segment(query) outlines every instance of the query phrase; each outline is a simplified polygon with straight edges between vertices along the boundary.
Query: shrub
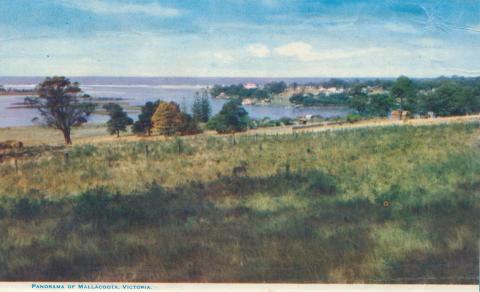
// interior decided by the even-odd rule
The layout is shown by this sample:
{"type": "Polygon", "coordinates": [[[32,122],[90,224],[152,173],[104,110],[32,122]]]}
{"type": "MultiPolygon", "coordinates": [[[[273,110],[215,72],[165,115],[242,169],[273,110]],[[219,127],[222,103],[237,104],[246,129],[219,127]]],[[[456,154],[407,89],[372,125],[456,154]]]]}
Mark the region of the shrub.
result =
{"type": "Polygon", "coordinates": [[[352,123],[354,123],[360,121],[362,118],[362,116],[358,114],[348,114],[345,118],[347,122],[352,123]]]}

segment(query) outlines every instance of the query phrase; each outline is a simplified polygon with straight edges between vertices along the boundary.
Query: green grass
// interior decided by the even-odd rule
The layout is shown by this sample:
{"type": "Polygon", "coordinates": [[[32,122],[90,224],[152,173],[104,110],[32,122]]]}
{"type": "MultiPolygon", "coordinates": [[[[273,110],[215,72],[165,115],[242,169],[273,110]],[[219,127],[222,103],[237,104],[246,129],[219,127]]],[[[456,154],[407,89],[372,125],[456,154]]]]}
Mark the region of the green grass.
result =
{"type": "Polygon", "coordinates": [[[68,149],[69,159],[65,161],[64,154],[47,151],[33,159],[20,161],[18,173],[10,164],[0,164],[0,280],[172,281],[273,282],[472,283],[478,282],[478,261],[480,170],[479,123],[459,124],[415,127],[409,126],[348,130],[307,134],[257,137],[247,136],[232,138],[208,137],[186,138],[177,140],[86,144],[68,149]],[[245,164],[248,176],[234,177],[231,169],[245,164]],[[149,150],[149,157],[145,156],[145,145],[149,150]]]}

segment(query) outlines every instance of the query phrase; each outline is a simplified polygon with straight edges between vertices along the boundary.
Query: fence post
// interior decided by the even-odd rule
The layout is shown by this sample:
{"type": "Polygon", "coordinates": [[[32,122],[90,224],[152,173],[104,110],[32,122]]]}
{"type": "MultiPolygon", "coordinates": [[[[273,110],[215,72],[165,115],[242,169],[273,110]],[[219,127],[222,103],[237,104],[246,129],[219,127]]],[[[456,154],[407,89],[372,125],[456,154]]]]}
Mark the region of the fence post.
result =
{"type": "Polygon", "coordinates": [[[148,145],[145,145],[145,157],[148,161],[149,154],[149,150],[148,145]]]}
{"type": "Polygon", "coordinates": [[[18,163],[16,157],[14,161],[15,167],[15,171],[18,175],[18,163]]]}

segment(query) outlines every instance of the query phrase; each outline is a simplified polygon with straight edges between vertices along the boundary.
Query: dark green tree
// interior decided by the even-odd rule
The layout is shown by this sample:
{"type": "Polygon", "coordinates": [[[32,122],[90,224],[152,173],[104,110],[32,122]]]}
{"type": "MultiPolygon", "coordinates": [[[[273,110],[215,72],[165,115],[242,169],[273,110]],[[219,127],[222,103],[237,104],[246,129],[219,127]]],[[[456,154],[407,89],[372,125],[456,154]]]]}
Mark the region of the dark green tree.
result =
{"type": "Polygon", "coordinates": [[[272,82],[265,84],[264,88],[267,93],[270,94],[279,94],[286,90],[287,86],[285,82],[281,81],[282,82],[272,82]]]}
{"type": "Polygon", "coordinates": [[[218,114],[214,116],[208,121],[207,126],[210,129],[216,130],[219,133],[232,133],[246,130],[248,125],[249,118],[248,116],[248,112],[244,109],[239,100],[231,100],[224,104],[221,110],[218,114]]]}
{"type": "Polygon", "coordinates": [[[205,91],[202,93],[201,102],[201,107],[202,111],[201,121],[204,122],[208,122],[208,121],[211,116],[212,108],[211,110],[210,99],[208,94],[209,93],[205,91]]]}
{"type": "Polygon", "coordinates": [[[417,103],[417,97],[416,99],[417,92],[416,87],[412,80],[405,76],[400,76],[393,85],[391,89],[391,93],[398,103],[400,109],[409,111],[414,112],[416,111],[417,103]]]}
{"type": "Polygon", "coordinates": [[[379,116],[383,117],[388,115],[391,110],[395,107],[395,103],[394,99],[390,96],[385,94],[375,94],[369,95],[365,89],[365,85],[361,84],[356,84],[351,91],[351,97],[348,102],[350,107],[356,110],[359,114],[369,116],[379,116]]]}
{"type": "Polygon", "coordinates": [[[365,86],[362,84],[357,84],[351,89],[350,94],[351,92],[351,97],[349,101],[349,106],[361,114],[365,114],[367,113],[368,103],[368,96],[365,90],[364,91],[365,86]]]}
{"type": "Polygon", "coordinates": [[[120,135],[120,131],[126,131],[127,129],[126,127],[133,124],[133,121],[123,109],[121,106],[115,103],[104,104],[104,108],[107,112],[111,119],[107,123],[107,130],[111,135],[116,134],[118,138],[120,135]]]}
{"type": "Polygon", "coordinates": [[[386,117],[391,111],[394,107],[395,103],[392,97],[386,94],[374,94],[368,96],[368,103],[366,111],[368,115],[375,116],[386,117]]]}
{"type": "Polygon", "coordinates": [[[161,101],[158,100],[154,102],[148,102],[141,108],[141,112],[138,117],[138,119],[133,125],[132,129],[134,133],[139,134],[147,134],[149,137],[153,128],[152,117],[161,101]]]}
{"type": "Polygon", "coordinates": [[[198,123],[199,122],[207,122],[209,119],[211,115],[211,108],[210,103],[209,96],[207,91],[203,91],[201,95],[197,92],[195,95],[194,101],[192,107],[192,112],[194,121],[198,123]]]}
{"type": "Polygon", "coordinates": [[[476,92],[473,88],[467,86],[463,86],[453,81],[447,81],[434,90],[420,97],[420,107],[422,112],[426,112],[431,111],[440,116],[461,115],[475,113],[480,111],[480,92],[476,92]]]}
{"type": "Polygon", "coordinates": [[[72,144],[71,135],[71,131],[72,127],[76,127],[86,123],[89,116],[95,109],[95,104],[85,101],[88,99],[81,95],[81,90],[77,82],[72,83],[68,78],[54,76],[56,77],[48,77],[35,88],[38,96],[25,98],[26,103],[38,111],[43,122],[47,126],[59,130],[63,133],[65,144],[69,145],[72,144]]]}

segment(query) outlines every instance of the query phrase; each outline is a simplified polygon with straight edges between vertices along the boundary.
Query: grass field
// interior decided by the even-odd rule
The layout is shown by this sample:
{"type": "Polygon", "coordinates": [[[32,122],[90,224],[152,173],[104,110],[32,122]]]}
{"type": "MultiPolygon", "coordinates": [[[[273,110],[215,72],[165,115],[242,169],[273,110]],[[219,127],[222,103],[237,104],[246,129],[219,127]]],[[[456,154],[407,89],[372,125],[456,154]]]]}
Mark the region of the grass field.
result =
{"type": "Polygon", "coordinates": [[[194,138],[164,140],[87,142],[59,151],[45,151],[33,158],[19,160],[17,168],[11,163],[0,164],[0,280],[184,281],[257,282],[262,281],[404,283],[478,283],[478,261],[480,170],[480,130],[478,121],[447,125],[415,126],[392,126],[282,135],[224,137],[202,136],[194,138]],[[247,175],[234,176],[232,169],[245,166],[247,175]]]}

